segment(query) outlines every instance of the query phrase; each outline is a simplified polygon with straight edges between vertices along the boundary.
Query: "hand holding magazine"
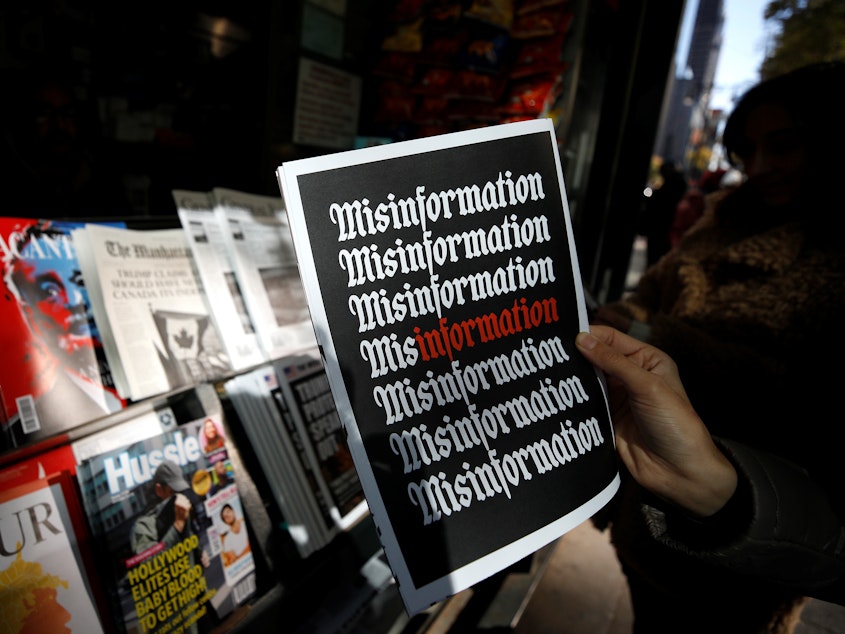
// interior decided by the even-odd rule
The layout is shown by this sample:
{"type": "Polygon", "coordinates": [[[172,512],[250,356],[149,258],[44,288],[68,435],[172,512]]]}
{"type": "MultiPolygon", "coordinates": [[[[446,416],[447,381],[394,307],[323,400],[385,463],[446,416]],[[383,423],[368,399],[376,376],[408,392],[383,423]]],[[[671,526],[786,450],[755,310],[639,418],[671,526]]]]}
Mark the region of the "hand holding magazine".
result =
{"type": "Polygon", "coordinates": [[[589,327],[554,130],[549,120],[535,120],[356,150],[285,163],[276,171],[288,214],[305,291],[332,392],[362,486],[408,613],[415,613],[511,565],[585,521],[611,499],[619,485],[613,435],[601,377],[574,347],[575,334],[589,327]]]}

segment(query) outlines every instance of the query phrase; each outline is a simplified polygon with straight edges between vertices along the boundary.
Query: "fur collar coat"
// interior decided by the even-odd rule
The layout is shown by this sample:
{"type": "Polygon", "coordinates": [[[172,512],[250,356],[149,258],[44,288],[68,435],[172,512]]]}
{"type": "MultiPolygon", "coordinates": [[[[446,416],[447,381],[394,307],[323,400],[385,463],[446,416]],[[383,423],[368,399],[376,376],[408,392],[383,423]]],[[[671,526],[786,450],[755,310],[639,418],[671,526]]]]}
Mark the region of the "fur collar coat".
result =
{"type": "MultiPolygon", "coordinates": [[[[649,326],[648,342],[668,352],[675,360],[692,403],[714,435],[769,451],[796,463],[827,491],[828,498],[837,502],[836,515],[845,518],[845,497],[841,492],[841,445],[834,441],[843,422],[840,397],[845,386],[841,365],[845,356],[845,253],[834,240],[819,240],[809,235],[802,221],[776,223],[754,230],[736,223],[719,222],[719,215],[710,208],[679,245],[646,271],[634,293],[609,307],[649,326]]],[[[653,501],[624,476],[623,485],[603,520],[610,524],[612,540],[627,572],[634,571],[665,588],[666,596],[695,597],[718,613],[735,601],[741,611],[757,605],[762,613],[791,606],[796,593],[755,582],[705,561],[696,563],[655,537],[653,501]]]]}

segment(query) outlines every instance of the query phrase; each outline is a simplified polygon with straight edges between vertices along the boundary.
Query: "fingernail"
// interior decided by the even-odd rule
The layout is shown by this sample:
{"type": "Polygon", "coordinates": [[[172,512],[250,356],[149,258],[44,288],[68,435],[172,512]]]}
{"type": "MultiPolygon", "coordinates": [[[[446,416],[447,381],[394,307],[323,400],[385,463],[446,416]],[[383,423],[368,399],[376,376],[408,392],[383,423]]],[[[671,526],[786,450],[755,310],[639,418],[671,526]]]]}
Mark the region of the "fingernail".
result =
{"type": "Polygon", "coordinates": [[[598,341],[592,334],[585,332],[580,332],[576,337],[576,344],[577,346],[587,350],[592,350],[597,345],[598,341]]]}

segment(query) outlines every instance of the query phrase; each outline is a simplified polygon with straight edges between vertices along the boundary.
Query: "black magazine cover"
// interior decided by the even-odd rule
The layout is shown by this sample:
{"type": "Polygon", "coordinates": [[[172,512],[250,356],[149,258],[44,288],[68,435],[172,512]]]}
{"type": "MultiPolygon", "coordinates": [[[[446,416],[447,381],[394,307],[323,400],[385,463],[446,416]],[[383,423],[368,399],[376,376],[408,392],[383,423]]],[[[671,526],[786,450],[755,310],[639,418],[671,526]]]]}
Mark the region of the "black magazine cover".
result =
{"type": "Polygon", "coordinates": [[[290,220],[302,278],[331,389],[374,520],[408,612],[414,614],[524,558],[589,518],[611,499],[619,485],[614,439],[601,376],[576,350],[574,337],[589,326],[555,134],[551,119],[501,125],[288,162],[276,171],[290,220]]]}

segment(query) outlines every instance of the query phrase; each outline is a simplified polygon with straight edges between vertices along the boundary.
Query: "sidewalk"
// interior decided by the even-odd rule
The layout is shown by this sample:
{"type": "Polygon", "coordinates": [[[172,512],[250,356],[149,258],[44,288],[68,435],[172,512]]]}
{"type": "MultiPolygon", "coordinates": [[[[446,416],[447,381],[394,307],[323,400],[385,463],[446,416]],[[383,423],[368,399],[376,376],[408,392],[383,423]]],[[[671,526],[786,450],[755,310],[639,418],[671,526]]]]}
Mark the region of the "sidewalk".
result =
{"type": "MultiPolygon", "coordinates": [[[[516,629],[515,634],[630,634],[633,621],[632,610],[626,582],[606,532],[599,532],[588,520],[559,539],[545,572],[516,629]]],[[[804,609],[793,634],[845,634],[845,607],[811,599],[804,609]]]]}

